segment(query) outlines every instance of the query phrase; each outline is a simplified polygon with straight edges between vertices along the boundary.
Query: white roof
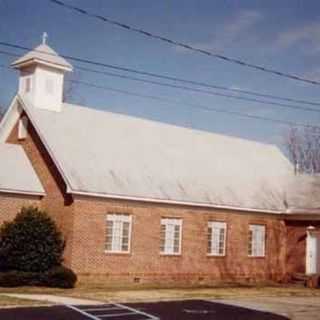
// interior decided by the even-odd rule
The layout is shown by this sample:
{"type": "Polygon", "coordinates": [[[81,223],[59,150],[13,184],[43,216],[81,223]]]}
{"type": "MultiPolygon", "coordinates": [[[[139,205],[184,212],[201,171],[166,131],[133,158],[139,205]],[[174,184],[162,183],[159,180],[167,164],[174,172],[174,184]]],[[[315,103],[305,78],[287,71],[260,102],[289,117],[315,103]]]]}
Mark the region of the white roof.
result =
{"type": "Polygon", "coordinates": [[[303,208],[306,209],[319,209],[318,212],[320,212],[320,178],[319,174],[313,175],[302,174],[298,174],[291,179],[288,185],[287,194],[287,201],[289,209],[292,211],[303,208]]]}
{"type": "Polygon", "coordinates": [[[60,113],[37,109],[24,99],[25,108],[54,159],[61,170],[71,193],[83,193],[126,198],[172,201],[182,203],[245,208],[265,211],[267,210],[284,211],[288,178],[292,176],[293,170],[292,165],[276,146],[177,126],[115,113],[92,109],[87,107],[65,104],[60,113]]]}
{"type": "Polygon", "coordinates": [[[51,65],[55,65],[55,67],[70,70],[72,70],[72,65],[68,63],[65,59],[57,54],[52,48],[45,44],[42,44],[37,47],[23,56],[18,59],[11,64],[14,67],[19,67],[19,66],[27,64],[28,65],[35,62],[40,63],[46,63],[51,65]]]}
{"type": "Polygon", "coordinates": [[[22,147],[18,145],[0,143],[0,154],[1,158],[0,167],[0,191],[5,192],[14,192],[28,194],[37,194],[41,195],[45,193],[45,192],[35,172],[22,147]]]}

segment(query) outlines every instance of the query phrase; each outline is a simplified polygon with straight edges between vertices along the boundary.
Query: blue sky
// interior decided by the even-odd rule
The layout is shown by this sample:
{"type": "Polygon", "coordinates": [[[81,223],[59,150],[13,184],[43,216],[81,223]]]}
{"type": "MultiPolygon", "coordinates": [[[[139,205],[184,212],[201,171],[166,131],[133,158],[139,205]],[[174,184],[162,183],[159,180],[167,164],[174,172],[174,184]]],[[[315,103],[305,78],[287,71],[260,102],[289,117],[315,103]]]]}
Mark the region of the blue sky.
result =
{"type": "MultiPolygon", "coordinates": [[[[320,1],[283,1],[209,0],[160,1],[64,0],[66,2],[129,24],[218,53],[303,76],[312,79],[320,80],[320,1]]],[[[0,0],[0,40],[34,48],[40,43],[43,30],[49,34],[48,44],[60,53],[148,71],[220,85],[307,100],[320,102],[319,86],[310,85],[245,68],[181,49],[156,40],[150,39],[75,13],[55,5],[45,0],[28,0],[23,3],[19,0],[0,0]]],[[[138,116],[209,131],[280,144],[287,129],[284,125],[193,109],[183,104],[190,103],[227,110],[315,125],[319,125],[320,113],[294,110],[194,93],[77,71],[71,77],[77,79],[133,92],[164,97],[181,101],[180,106],[161,103],[156,101],[80,86],[75,87],[74,101],[89,106],[138,116]]],[[[0,69],[0,105],[7,106],[17,90],[17,73],[10,70],[0,69]]],[[[0,64],[9,64],[13,58],[0,54],[0,64]]],[[[24,51],[9,49],[21,55],[24,51]]],[[[0,50],[10,50],[0,46],[0,50]]]]}

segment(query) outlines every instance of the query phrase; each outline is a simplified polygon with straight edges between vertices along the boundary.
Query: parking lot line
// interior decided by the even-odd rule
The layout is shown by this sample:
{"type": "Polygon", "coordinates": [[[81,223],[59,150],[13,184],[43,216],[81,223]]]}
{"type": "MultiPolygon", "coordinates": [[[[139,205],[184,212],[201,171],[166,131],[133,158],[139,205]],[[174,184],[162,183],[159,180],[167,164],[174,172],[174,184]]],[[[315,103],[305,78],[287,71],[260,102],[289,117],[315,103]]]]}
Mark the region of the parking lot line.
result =
{"type": "Polygon", "coordinates": [[[73,310],[89,318],[89,319],[98,320],[102,320],[100,319],[99,318],[84,311],[79,308],[75,307],[72,305],[66,305],[68,304],[64,305],[64,306],[73,310]]]}
{"type": "Polygon", "coordinates": [[[96,306],[92,308],[88,307],[87,308],[83,308],[80,306],[68,305],[64,305],[67,307],[85,316],[90,319],[95,320],[102,320],[108,318],[110,319],[125,316],[129,316],[138,315],[142,316],[141,320],[160,320],[159,318],[147,313],[134,308],[129,307],[125,305],[116,303],[112,304],[101,305],[101,307],[96,306]],[[95,314],[100,311],[104,311],[106,313],[99,314],[95,314]],[[116,311],[120,311],[118,313],[114,313],[111,311],[116,311]],[[109,310],[112,313],[108,313],[109,310]]]}
{"type": "Polygon", "coordinates": [[[142,311],[132,308],[122,304],[115,304],[115,305],[134,312],[137,314],[143,315],[144,316],[148,318],[146,320],[150,319],[151,320],[161,320],[157,317],[142,311]]]}
{"type": "Polygon", "coordinates": [[[84,309],[80,309],[86,312],[102,311],[114,310],[121,309],[123,308],[117,307],[108,307],[104,308],[94,308],[84,309]]]}
{"type": "Polygon", "coordinates": [[[99,318],[118,317],[130,315],[135,315],[138,313],[132,312],[126,312],[122,313],[108,314],[105,314],[99,315],[99,318]]]}

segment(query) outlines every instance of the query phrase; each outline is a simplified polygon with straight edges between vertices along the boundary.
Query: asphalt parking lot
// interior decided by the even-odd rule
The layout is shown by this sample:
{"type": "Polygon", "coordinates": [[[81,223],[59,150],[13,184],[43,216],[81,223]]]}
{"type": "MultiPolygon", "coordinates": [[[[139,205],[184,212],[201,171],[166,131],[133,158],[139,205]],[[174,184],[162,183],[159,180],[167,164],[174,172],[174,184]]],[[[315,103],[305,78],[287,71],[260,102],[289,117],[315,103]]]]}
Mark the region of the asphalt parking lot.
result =
{"type": "Polygon", "coordinates": [[[186,300],[182,301],[174,301],[146,303],[122,304],[108,304],[92,306],[93,305],[69,306],[58,306],[42,307],[24,308],[4,309],[0,310],[0,319],[9,320],[86,320],[92,319],[95,320],[102,320],[106,319],[113,320],[155,320],[159,319],[164,320],[256,320],[289,320],[286,317],[269,313],[226,304],[201,300],[186,300]]]}

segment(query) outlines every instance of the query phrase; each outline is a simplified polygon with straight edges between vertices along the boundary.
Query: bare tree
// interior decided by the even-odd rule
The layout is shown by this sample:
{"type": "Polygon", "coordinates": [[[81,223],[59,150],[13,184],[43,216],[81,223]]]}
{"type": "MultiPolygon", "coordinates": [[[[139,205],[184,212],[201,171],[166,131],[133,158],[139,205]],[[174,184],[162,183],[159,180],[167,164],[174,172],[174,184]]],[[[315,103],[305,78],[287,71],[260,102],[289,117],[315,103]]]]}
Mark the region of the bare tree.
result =
{"type": "Polygon", "coordinates": [[[320,128],[314,127],[306,127],[302,129],[301,128],[291,127],[287,133],[285,139],[285,146],[289,154],[290,159],[295,167],[296,173],[307,173],[311,174],[320,173],[320,128]]]}

